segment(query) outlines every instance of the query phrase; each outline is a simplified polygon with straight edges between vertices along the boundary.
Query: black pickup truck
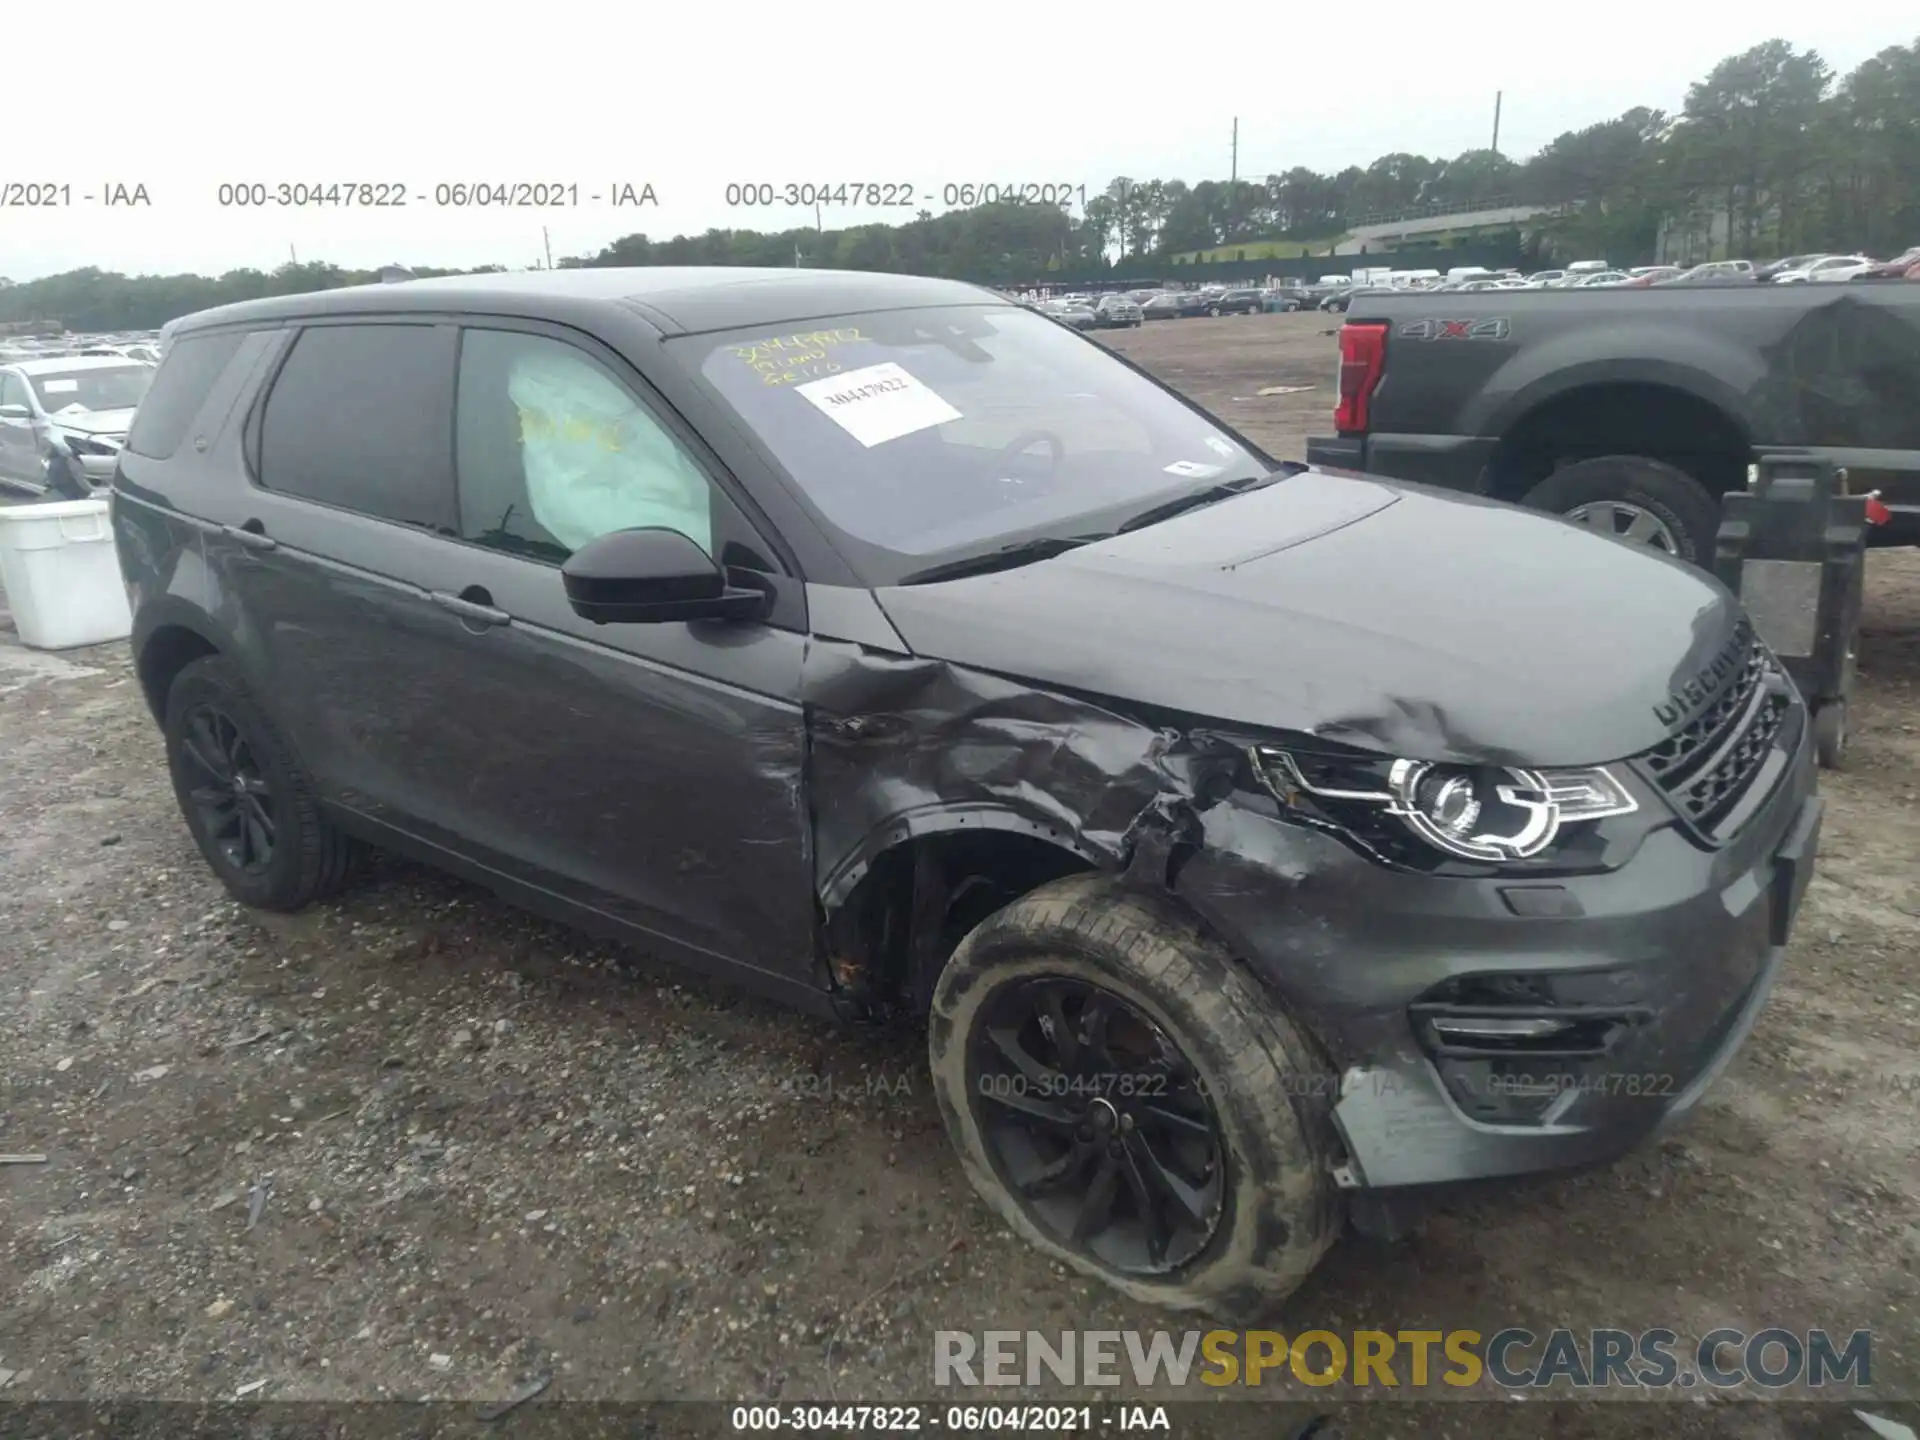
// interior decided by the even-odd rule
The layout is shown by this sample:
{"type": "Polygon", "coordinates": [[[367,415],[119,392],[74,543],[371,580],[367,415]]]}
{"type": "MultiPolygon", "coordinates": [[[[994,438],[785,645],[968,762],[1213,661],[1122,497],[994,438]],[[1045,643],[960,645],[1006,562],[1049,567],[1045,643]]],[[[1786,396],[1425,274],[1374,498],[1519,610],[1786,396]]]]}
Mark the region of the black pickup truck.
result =
{"type": "Polygon", "coordinates": [[[1854,492],[1877,490],[1893,518],[1875,531],[1876,544],[1920,544],[1920,285],[1895,281],[1830,285],[1612,288],[1427,294],[1355,292],[1341,334],[1336,436],[1310,439],[1308,461],[1516,501],[1710,564],[1721,495],[1744,484],[1757,451],[1798,451],[1846,465],[1854,492]]]}

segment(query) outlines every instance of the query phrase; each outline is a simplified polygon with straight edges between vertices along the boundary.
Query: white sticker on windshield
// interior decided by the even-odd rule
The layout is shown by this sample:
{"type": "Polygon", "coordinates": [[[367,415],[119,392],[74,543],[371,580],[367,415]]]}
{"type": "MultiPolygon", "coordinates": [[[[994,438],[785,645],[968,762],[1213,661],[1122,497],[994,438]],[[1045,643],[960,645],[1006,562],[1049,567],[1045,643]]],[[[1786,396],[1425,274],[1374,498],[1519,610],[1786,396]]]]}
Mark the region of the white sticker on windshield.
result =
{"type": "Polygon", "coordinates": [[[962,418],[961,413],[895,362],[885,362],[793,387],[809,401],[868,449],[901,436],[962,418]]]}
{"type": "Polygon", "coordinates": [[[1164,467],[1164,472],[1185,478],[1205,479],[1220,474],[1224,467],[1196,462],[1183,460],[1174,462],[1164,467]]]}
{"type": "Polygon", "coordinates": [[[47,395],[75,393],[79,388],[79,382],[75,379],[63,379],[55,378],[42,381],[39,388],[47,395]]]}
{"type": "Polygon", "coordinates": [[[1205,441],[1206,445],[1216,453],[1230,459],[1235,456],[1235,448],[1231,443],[1218,436],[1208,436],[1205,441]]]}

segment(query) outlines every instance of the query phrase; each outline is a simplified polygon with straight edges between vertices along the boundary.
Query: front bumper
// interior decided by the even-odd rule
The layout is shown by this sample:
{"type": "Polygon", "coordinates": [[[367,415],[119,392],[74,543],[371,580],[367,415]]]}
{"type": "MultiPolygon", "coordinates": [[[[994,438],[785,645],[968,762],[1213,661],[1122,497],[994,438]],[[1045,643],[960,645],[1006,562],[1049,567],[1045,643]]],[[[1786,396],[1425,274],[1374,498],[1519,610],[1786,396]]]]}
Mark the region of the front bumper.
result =
{"type": "Polygon", "coordinates": [[[1346,1153],[1337,1177],[1344,1188],[1378,1194],[1575,1167],[1616,1158],[1692,1109],[1750,1032],[1770,990],[1817,851],[1821,815],[1809,724],[1801,723],[1773,794],[1729,844],[1709,851],[1671,824],[1651,833],[1631,860],[1613,873],[1524,882],[1433,877],[1388,869],[1337,840],[1241,804],[1217,805],[1204,816],[1205,843],[1180,871],[1176,888],[1237,950],[1329,1053],[1341,1078],[1332,1115],[1346,1153]],[[1434,996],[1462,993],[1542,986],[1564,1012],[1626,1014],[1598,1058],[1533,1058],[1488,1066],[1434,1039],[1434,996]],[[1525,1074],[1524,1095],[1509,1087],[1515,1062],[1525,1074]]]}
{"type": "Polygon", "coordinates": [[[117,455],[94,455],[90,454],[76,457],[80,471],[91,486],[98,488],[104,488],[110,484],[118,459],[117,455]]]}
{"type": "Polygon", "coordinates": [[[64,434],[56,433],[53,437],[41,440],[41,458],[46,460],[51,445],[58,444],[65,450],[74,468],[92,487],[103,488],[109,485],[118,462],[118,449],[123,437],[112,437],[103,441],[97,441],[92,437],[83,437],[90,442],[109,446],[109,453],[83,453],[72,448],[64,434]]]}

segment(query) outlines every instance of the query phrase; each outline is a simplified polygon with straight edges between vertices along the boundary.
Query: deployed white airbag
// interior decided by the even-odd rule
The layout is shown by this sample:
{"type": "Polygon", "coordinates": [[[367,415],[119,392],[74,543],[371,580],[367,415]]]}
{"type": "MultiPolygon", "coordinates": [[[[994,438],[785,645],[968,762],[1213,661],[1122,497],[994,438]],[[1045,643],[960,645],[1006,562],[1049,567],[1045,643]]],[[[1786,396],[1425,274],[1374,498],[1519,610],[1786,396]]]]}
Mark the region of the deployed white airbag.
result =
{"type": "Polygon", "coordinates": [[[544,346],[515,356],[509,376],[509,393],[520,414],[522,455],[530,505],[537,521],[563,545],[575,550],[603,534],[631,527],[666,527],[686,535],[711,554],[711,522],[708,483],[679,447],[615,380],[584,359],[544,346]]]}

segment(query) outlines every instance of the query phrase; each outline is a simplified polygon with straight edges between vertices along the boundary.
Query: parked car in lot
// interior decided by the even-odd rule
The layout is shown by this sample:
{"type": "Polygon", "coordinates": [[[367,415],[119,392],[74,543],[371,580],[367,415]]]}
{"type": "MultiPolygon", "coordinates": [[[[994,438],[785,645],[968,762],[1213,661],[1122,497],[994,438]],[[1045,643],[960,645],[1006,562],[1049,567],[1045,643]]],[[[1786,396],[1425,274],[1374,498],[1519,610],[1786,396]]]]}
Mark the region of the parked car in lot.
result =
{"type": "Polygon", "coordinates": [[[1019,1236],[1140,1301],[1251,1321],[1302,1280],[1351,1216],[1370,1224],[1422,1186],[1583,1165],[1615,1155],[1693,1106],[1764,1005],[1815,858],[1820,817],[1802,707],[1728,593],[1697,573],[1524,510],[1276,463],[1219,421],[1102,348],[971,285],[885,274],[657,267],[451,277],[244,302],[183,320],[119,462],[112,523],[135,617],[132,650],[188,831],[229,893],[250,906],[289,911],[343,887],[368,841],[455,871],[534,908],[828,1015],[924,1020],[933,1092],[967,1177],[1019,1236]],[[1689,777],[1727,755],[1704,802],[1689,777]]]}
{"type": "Polygon", "coordinates": [[[1855,255],[1831,255],[1820,258],[1797,270],[1789,270],[1778,273],[1771,282],[1777,285],[1805,283],[1838,283],[1848,281],[1856,275],[1873,267],[1875,263],[1870,257],[1855,255]]]}
{"type": "Polygon", "coordinates": [[[1085,330],[1096,328],[1099,322],[1094,310],[1081,302],[1065,300],[1043,301],[1037,308],[1043,313],[1076,329],[1085,330]]]}
{"type": "Polygon", "coordinates": [[[1655,288],[1722,288],[1751,286],[1757,284],[1754,272],[1741,270],[1731,266],[1716,263],[1691,267],[1675,277],[1654,282],[1655,288]]]}
{"type": "Polygon", "coordinates": [[[1803,270],[1813,263],[1824,258],[1827,252],[1812,252],[1787,257],[1755,267],[1753,273],[1755,280],[1764,283],[1770,282],[1783,273],[1803,270]]]}
{"type": "Polygon", "coordinates": [[[1314,303],[1305,287],[1301,285],[1279,286],[1261,293],[1263,306],[1267,312],[1289,313],[1308,308],[1314,303]]]}
{"type": "Polygon", "coordinates": [[[1174,319],[1193,312],[1189,301],[1178,292],[1161,292],[1140,303],[1144,320],[1174,319]]]}
{"type": "Polygon", "coordinates": [[[1920,246],[1914,246],[1888,261],[1875,264],[1853,274],[1850,278],[1856,281],[1903,278],[1912,267],[1920,264],[1920,246]]]}
{"type": "Polygon", "coordinates": [[[1110,294],[1100,298],[1094,310],[1099,328],[1121,328],[1137,326],[1143,323],[1144,315],[1140,305],[1123,295],[1110,294]]]}
{"type": "Polygon", "coordinates": [[[1442,317],[1425,298],[1369,292],[1358,296],[1342,333],[1341,400],[1334,435],[1309,440],[1309,460],[1515,500],[1701,564],[1711,563],[1722,495],[1745,487],[1748,467],[1761,450],[1797,450],[1847,466],[1855,490],[1880,490],[1892,520],[1870,529],[1874,544],[1920,544],[1920,318],[1920,293],[1905,285],[1758,287],[1748,278],[1708,281],[1699,294],[1680,287],[1661,297],[1587,295],[1577,301],[1520,293],[1451,297],[1442,317]],[[1754,293],[1731,305],[1715,285],[1750,285],[1754,293]]]}
{"type": "Polygon", "coordinates": [[[1265,293],[1257,288],[1236,288],[1225,290],[1210,296],[1208,302],[1208,314],[1215,316],[1238,314],[1259,314],[1265,311],[1265,293]]]}
{"type": "Polygon", "coordinates": [[[1322,298],[1318,307],[1321,311],[1339,313],[1343,313],[1348,310],[1354,290],[1351,287],[1332,291],[1322,298]]]}
{"type": "Polygon", "coordinates": [[[45,488],[49,456],[55,451],[93,487],[107,484],[131,419],[156,372],[152,365],[117,355],[42,358],[18,361],[0,368],[0,484],[37,494],[45,488]]]}

